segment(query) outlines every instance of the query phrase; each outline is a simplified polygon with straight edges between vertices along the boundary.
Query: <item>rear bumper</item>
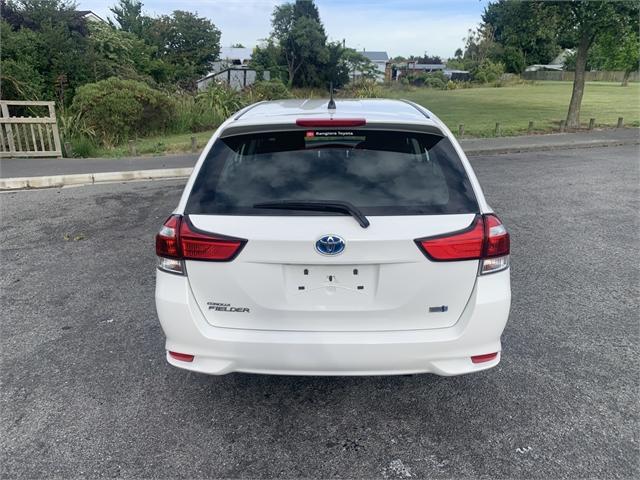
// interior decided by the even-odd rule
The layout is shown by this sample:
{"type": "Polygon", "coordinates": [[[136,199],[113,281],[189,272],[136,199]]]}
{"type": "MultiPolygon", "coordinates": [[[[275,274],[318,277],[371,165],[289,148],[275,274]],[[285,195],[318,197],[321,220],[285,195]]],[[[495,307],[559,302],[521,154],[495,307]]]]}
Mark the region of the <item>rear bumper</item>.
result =
{"type": "Polygon", "coordinates": [[[393,374],[432,373],[445,376],[464,374],[488,369],[499,364],[500,354],[493,360],[482,363],[472,363],[471,356],[501,351],[500,336],[507,322],[510,305],[509,270],[478,278],[472,295],[461,317],[453,327],[439,329],[402,331],[350,332],[315,332],[248,330],[214,327],[206,322],[191,293],[187,278],[157,271],[156,304],[159,319],[166,336],[166,350],[195,355],[192,362],[177,361],[167,353],[167,361],[177,367],[208,374],[218,375],[233,372],[297,375],[388,375],[393,374]]]}

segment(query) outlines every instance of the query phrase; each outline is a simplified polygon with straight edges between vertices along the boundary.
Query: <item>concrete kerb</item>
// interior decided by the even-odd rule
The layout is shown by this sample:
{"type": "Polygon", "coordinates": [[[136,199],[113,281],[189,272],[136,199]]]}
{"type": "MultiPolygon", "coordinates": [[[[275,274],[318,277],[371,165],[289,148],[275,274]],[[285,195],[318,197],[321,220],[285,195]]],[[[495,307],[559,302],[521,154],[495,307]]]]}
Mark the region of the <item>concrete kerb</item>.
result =
{"type": "Polygon", "coordinates": [[[90,185],[98,183],[105,183],[127,181],[164,179],[171,178],[181,178],[188,177],[192,171],[192,167],[186,167],[184,168],[156,169],[115,172],[107,172],[80,174],[54,175],[50,176],[30,177],[21,177],[0,179],[0,190],[32,189],[45,188],[56,188],[73,185],[90,185]]]}

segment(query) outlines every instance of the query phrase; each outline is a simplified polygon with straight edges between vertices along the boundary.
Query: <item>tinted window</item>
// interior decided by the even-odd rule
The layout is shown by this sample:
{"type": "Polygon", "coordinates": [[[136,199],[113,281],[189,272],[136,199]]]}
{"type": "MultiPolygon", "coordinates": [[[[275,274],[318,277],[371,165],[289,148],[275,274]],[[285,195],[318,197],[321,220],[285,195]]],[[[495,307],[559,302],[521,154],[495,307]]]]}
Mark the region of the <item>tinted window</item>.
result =
{"type": "Polygon", "coordinates": [[[447,214],[477,212],[478,208],[473,191],[461,162],[449,140],[440,136],[420,133],[371,130],[339,131],[301,130],[297,131],[234,136],[218,140],[209,153],[196,179],[186,207],[186,213],[256,215],[312,215],[320,213],[309,212],[257,209],[252,206],[257,203],[282,200],[333,200],[348,201],[361,209],[367,215],[447,214]]]}

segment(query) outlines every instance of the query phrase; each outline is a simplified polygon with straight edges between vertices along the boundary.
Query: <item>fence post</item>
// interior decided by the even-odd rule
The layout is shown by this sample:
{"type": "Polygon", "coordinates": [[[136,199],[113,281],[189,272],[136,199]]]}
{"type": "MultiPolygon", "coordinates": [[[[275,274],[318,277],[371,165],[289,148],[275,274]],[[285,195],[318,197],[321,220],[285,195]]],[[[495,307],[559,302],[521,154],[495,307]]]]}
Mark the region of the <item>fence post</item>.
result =
{"type": "Polygon", "coordinates": [[[59,158],[62,158],[62,148],[60,140],[56,117],[55,111],[54,102],[48,102],[49,116],[53,121],[51,125],[52,130],[55,149],[55,152],[59,158]]]}
{"type": "Polygon", "coordinates": [[[533,131],[534,123],[533,121],[529,121],[527,133],[530,135],[533,131]]]}
{"type": "MultiPolygon", "coordinates": [[[[6,128],[8,146],[9,148],[9,152],[16,152],[14,141],[13,134],[12,126],[8,123],[5,128],[6,128]]],[[[0,117],[9,118],[9,113],[7,104],[0,103],[1,113],[0,117]]]]}
{"type": "Polygon", "coordinates": [[[464,123],[460,123],[458,129],[458,136],[461,137],[464,135],[464,123]]]}
{"type": "Polygon", "coordinates": [[[71,157],[73,156],[72,147],[70,142],[64,142],[64,150],[67,157],[71,157]]]}
{"type": "Polygon", "coordinates": [[[191,152],[194,153],[197,151],[197,143],[196,138],[197,137],[193,136],[191,138],[191,152]]]}
{"type": "Polygon", "coordinates": [[[617,128],[623,128],[624,123],[623,122],[623,117],[619,117],[618,120],[617,124],[617,128]]]}
{"type": "Polygon", "coordinates": [[[129,152],[131,156],[137,156],[137,151],[136,146],[134,140],[129,140],[128,142],[129,148],[129,152]]]}
{"type": "Polygon", "coordinates": [[[559,127],[559,131],[562,133],[564,133],[565,129],[565,120],[561,120],[560,123],[559,127]]]}
{"type": "Polygon", "coordinates": [[[501,124],[498,122],[496,122],[495,127],[495,135],[498,136],[501,134],[501,124]]]}
{"type": "Polygon", "coordinates": [[[589,122],[589,126],[588,129],[591,130],[594,128],[595,124],[595,118],[590,118],[589,122]]]}

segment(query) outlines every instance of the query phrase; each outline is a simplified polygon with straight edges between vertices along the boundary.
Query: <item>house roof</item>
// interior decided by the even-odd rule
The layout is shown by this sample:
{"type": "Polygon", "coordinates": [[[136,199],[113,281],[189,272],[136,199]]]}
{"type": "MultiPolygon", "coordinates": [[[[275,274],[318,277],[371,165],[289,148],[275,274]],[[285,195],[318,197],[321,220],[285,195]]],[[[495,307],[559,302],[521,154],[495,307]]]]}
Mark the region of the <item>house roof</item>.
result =
{"type": "Polygon", "coordinates": [[[106,23],[103,19],[92,11],[90,10],[75,10],[75,13],[76,17],[84,18],[89,20],[105,22],[106,23]]]}
{"type": "Polygon", "coordinates": [[[222,47],[221,47],[219,55],[220,60],[239,60],[243,61],[248,60],[251,58],[253,51],[251,48],[222,47]]]}
{"type": "Polygon", "coordinates": [[[386,51],[362,51],[360,53],[371,61],[374,62],[380,62],[384,61],[385,62],[389,60],[389,57],[386,51]]]}
{"type": "Polygon", "coordinates": [[[412,69],[425,70],[441,70],[446,68],[446,64],[424,64],[417,63],[413,64],[410,64],[412,69]]]}

